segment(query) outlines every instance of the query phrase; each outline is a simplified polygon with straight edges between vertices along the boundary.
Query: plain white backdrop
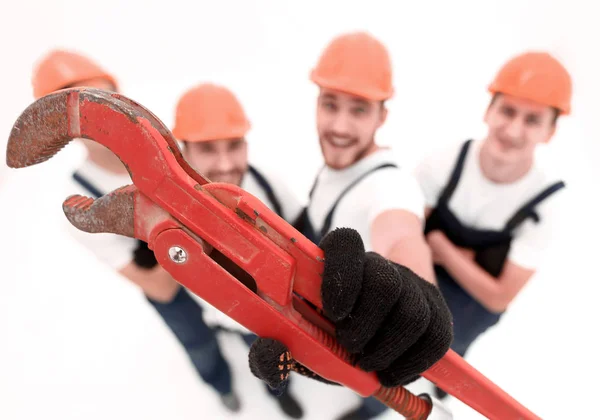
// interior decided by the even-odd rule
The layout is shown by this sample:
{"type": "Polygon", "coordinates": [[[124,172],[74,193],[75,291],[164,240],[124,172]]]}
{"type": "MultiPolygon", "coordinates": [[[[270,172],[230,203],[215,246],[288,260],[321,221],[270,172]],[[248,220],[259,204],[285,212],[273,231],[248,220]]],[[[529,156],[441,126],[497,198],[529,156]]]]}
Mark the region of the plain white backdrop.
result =
{"type": "MultiPolygon", "coordinates": [[[[565,62],[574,77],[573,116],[561,121],[554,141],[539,156],[565,174],[572,199],[564,236],[556,239],[555,248],[546,265],[519,296],[501,323],[476,343],[467,360],[544,419],[600,418],[595,401],[599,371],[595,343],[598,326],[598,231],[596,212],[600,130],[597,125],[600,69],[596,4],[586,1],[437,1],[407,2],[379,1],[155,1],[41,1],[2,2],[0,36],[3,90],[0,101],[0,147],[3,151],[13,122],[32,100],[31,73],[33,64],[52,47],[75,49],[93,58],[118,77],[123,93],[148,107],[170,127],[177,97],[194,83],[209,81],[226,84],[239,96],[254,125],[249,137],[252,162],[274,168],[304,197],[321,162],[314,126],[316,89],[308,80],[309,71],[330,38],[348,30],[368,30],[387,44],[393,59],[396,96],[389,104],[390,117],[378,136],[380,143],[393,146],[409,169],[429,150],[452,141],[485,134],[482,117],[489,98],[485,88],[501,64],[512,55],[531,48],[547,49],[565,62]]],[[[284,417],[247,369],[247,349],[235,336],[222,339],[235,371],[235,386],[242,394],[244,412],[234,417],[222,411],[211,389],[199,382],[179,345],[135,288],[97,263],[93,256],[76,246],[65,233],[61,202],[70,193],[65,187],[71,170],[84,158],[83,150],[75,143],[41,166],[15,171],[0,164],[0,419],[251,419],[284,417]]],[[[331,419],[358,401],[350,391],[296,377],[292,389],[306,409],[306,419],[331,419]]],[[[456,419],[482,418],[461,403],[450,401],[456,419]]],[[[398,418],[390,412],[384,418],[398,418]]]]}

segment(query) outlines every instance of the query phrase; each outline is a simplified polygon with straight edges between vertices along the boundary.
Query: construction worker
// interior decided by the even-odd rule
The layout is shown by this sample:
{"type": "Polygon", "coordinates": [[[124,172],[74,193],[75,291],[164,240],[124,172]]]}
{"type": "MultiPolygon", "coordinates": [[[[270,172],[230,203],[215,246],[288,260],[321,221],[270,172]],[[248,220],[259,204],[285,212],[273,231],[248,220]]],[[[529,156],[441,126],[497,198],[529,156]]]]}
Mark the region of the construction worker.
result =
{"type": "MultiPolygon", "coordinates": [[[[226,87],[211,83],[202,83],[186,91],[179,100],[176,109],[175,123],[171,133],[183,144],[183,155],[190,165],[213,182],[223,182],[238,185],[259,199],[285,220],[292,221],[297,217],[301,209],[301,204],[282,181],[280,177],[270,176],[263,170],[259,170],[248,162],[248,146],[246,137],[251,125],[249,120],[238,98],[226,87]]],[[[204,301],[205,322],[212,327],[240,334],[244,341],[250,346],[256,338],[254,334],[204,301]]],[[[280,395],[267,386],[268,393],[275,397],[281,408],[291,418],[302,418],[303,409],[288,391],[280,395]]],[[[215,352],[211,360],[207,357],[206,363],[224,363],[222,354],[215,352]]],[[[220,375],[231,377],[230,369],[220,369],[220,375]]],[[[211,255],[214,259],[217,251],[213,249],[211,255]]]]}
{"type": "MultiPolygon", "coordinates": [[[[215,331],[203,321],[203,307],[161,267],[157,263],[153,253],[144,242],[127,237],[110,234],[87,234],[68,225],[67,229],[75,239],[107,265],[139,287],[147,300],[155,309],[183,347],[199,376],[217,392],[224,406],[232,412],[240,411],[240,400],[232,388],[228,364],[221,354],[215,331]]],[[[79,86],[91,87],[118,92],[119,88],[116,78],[89,58],[73,51],[53,50],[41,59],[35,68],[32,81],[34,95],[36,99],[60,89],[79,86]]],[[[119,158],[101,144],[80,138],[87,150],[87,156],[83,164],[72,175],[74,192],[97,198],[117,188],[132,183],[129,174],[119,158]]],[[[298,418],[298,410],[292,398],[278,400],[288,404],[283,407],[298,418]]],[[[177,127],[179,133],[184,129],[177,127]]]]}
{"type": "MultiPolygon", "coordinates": [[[[418,167],[416,173],[426,199],[426,236],[434,259],[437,282],[452,312],[454,321],[454,339],[452,347],[462,357],[479,336],[498,322],[513,300],[536,272],[560,222],[561,192],[565,185],[554,173],[539,165],[535,158],[537,146],[549,143],[556,130],[558,117],[570,114],[572,87],[570,75],[560,62],[546,52],[526,52],[511,59],[500,69],[488,89],[492,96],[484,118],[488,130],[485,139],[461,141],[428,156],[418,167]]],[[[437,388],[437,397],[445,397],[445,393],[437,388]]]]}
{"type": "MultiPolygon", "coordinates": [[[[367,252],[371,251],[434,284],[434,275],[430,252],[423,234],[424,200],[416,179],[408,172],[399,168],[391,150],[378,145],[375,139],[377,131],[385,122],[388,114],[385,102],[393,96],[391,61],[386,47],[369,33],[356,32],[342,35],[334,39],[325,49],[311,75],[311,79],[318,87],[316,126],[323,158],[326,162],[313,184],[308,204],[294,226],[315,243],[319,245],[328,233],[339,227],[350,228],[358,232],[367,252]]],[[[392,340],[399,327],[406,328],[403,320],[398,319],[395,324],[367,345],[373,331],[359,333],[360,338],[354,341],[344,340],[338,328],[338,337],[351,353],[360,354],[378,345],[383,346],[375,356],[369,356],[365,367],[377,371],[382,365],[385,351],[398,356],[408,344],[392,340]]],[[[388,408],[375,398],[367,398],[355,409],[343,415],[339,420],[370,419],[384,412],[388,408]]],[[[375,314],[379,305],[396,296],[392,293],[369,302],[368,313],[375,314]]],[[[433,344],[429,351],[435,352],[441,346],[433,344]]],[[[365,324],[355,323],[352,328],[364,328],[365,324]]],[[[358,330],[344,333],[357,334],[358,330]]],[[[343,310],[352,310],[351,305],[343,310]]]]}

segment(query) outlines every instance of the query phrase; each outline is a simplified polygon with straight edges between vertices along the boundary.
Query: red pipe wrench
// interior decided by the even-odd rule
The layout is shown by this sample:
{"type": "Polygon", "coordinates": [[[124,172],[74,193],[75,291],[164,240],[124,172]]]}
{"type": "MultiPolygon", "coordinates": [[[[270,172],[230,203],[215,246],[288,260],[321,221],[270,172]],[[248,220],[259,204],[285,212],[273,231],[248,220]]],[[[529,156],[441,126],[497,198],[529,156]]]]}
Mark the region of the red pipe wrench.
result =
{"type": "MultiPolygon", "coordinates": [[[[365,372],[349,363],[350,357],[335,340],[332,325],[315,308],[322,309],[320,291],[324,257],[321,250],[256,198],[239,187],[230,184],[210,182],[186,163],[173,136],[160,120],[144,107],[122,95],[92,88],[72,88],[58,91],[37,100],[26,109],[15,122],[7,145],[7,165],[13,168],[28,167],[48,160],[74,138],[87,138],[104,145],[117,155],[127,168],[133,182],[96,200],[80,196],[71,196],[63,203],[63,209],[70,222],[79,229],[91,233],[106,232],[137,238],[147,242],[161,265],[181,284],[259,336],[277,339],[286,345],[296,360],[322,377],[348,387],[363,397],[373,396],[409,419],[426,419],[432,408],[430,400],[415,396],[402,387],[388,388],[381,386],[375,374],[365,372]],[[246,275],[237,277],[232,274],[241,269],[246,275]]],[[[519,403],[450,350],[440,361],[422,375],[488,418],[502,420],[539,418],[519,403]]]]}

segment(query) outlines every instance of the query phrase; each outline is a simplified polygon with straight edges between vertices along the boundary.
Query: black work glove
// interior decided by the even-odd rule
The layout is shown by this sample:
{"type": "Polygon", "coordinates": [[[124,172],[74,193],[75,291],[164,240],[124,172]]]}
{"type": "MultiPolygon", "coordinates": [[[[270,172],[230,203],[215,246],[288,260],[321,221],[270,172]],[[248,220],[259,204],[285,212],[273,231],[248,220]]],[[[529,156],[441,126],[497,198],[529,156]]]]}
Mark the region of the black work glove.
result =
{"type": "MultiPolygon", "coordinates": [[[[357,231],[345,227],[329,233],[320,245],[325,255],[324,271],[321,291],[324,315],[335,324],[337,341],[352,355],[354,365],[368,372],[375,371],[381,384],[387,387],[409,384],[419,378],[421,374],[442,358],[449,348],[453,338],[451,314],[438,288],[418,276],[408,268],[392,262],[373,252],[365,253],[363,241],[357,231]]],[[[249,358],[250,368],[253,374],[274,389],[284,392],[290,371],[330,383],[296,362],[283,343],[267,338],[258,338],[250,348],[249,358]]]]}
{"type": "Polygon", "coordinates": [[[133,260],[136,265],[137,266],[144,269],[151,269],[157,266],[157,261],[155,255],[153,251],[149,249],[147,243],[141,240],[138,240],[138,245],[134,251],[133,260]]]}

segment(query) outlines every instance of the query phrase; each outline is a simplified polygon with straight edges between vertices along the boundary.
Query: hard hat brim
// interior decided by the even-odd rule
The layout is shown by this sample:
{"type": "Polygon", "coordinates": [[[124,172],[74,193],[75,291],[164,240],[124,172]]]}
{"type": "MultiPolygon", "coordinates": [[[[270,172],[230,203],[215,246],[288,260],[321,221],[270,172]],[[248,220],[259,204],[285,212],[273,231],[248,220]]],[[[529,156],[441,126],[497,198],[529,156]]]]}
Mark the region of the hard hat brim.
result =
{"type": "Polygon", "coordinates": [[[318,86],[322,88],[330,89],[362,98],[373,101],[382,101],[390,99],[394,96],[394,90],[393,88],[388,91],[385,91],[373,89],[369,89],[351,88],[351,83],[345,83],[340,80],[333,80],[317,76],[313,70],[310,76],[310,80],[318,86]]]}
{"type": "Polygon", "coordinates": [[[539,98],[529,97],[518,92],[513,92],[507,89],[501,89],[497,87],[494,83],[493,83],[488,86],[488,92],[492,94],[503,94],[512,96],[523,99],[529,100],[544,106],[552,107],[558,109],[560,115],[567,116],[571,114],[571,107],[559,104],[543,103],[537,99],[539,98]]]}

